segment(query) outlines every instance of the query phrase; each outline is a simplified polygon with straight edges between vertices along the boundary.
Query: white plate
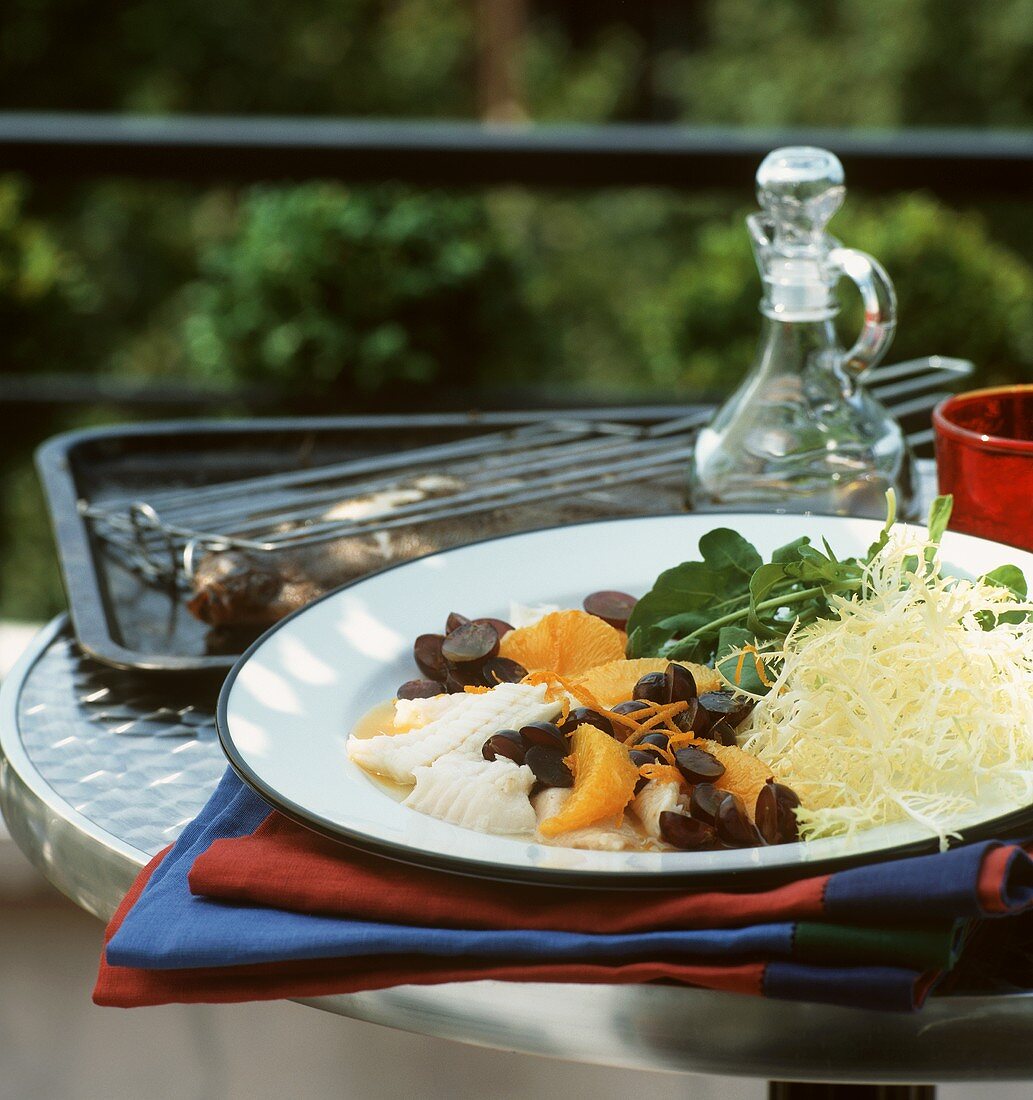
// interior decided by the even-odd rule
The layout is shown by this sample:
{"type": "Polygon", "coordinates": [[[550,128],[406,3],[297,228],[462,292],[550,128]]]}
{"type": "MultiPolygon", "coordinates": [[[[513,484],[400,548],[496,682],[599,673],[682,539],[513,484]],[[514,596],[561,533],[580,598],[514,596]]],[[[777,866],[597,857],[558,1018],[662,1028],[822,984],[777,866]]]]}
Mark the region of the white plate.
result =
{"type": "MultiPolygon", "coordinates": [[[[228,677],[220,696],[218,723],[224,749],[237,772],[275,807],[294,819],[345,842],[409,862],[494,878],[615,886],[671,885],[672,881],[713,884],[729,877],[778,879],[803,865],[817,873],[835,865],[931,850],[936,844],[921,828],[907,822],[869,830],[852,839],[838,838],[755,849],[693,853],[595,852],[540,845],[524,840],[483,834],[433,819],[403,806],[346,757],[345,744],[355,722],[375,705],[391,698],[398,684],[417,675],[410,651],[416,635],[439,630],[450,611],[505,618],[511,602],[579,607],[585,595],[604,588],[644,594],[661,571],[697,555],[698,537],[717,526],[734,527],[764,555],[804,533],[817,543],[825,536],[838,555],[864,554],[882,526],[875,521],[846,518],[726,514],[662,516],[589,523],[487,540],[401,564],[338,589],[274,626],[243,655],[228,677]]],[[[950,571],[974,576],[1013,562],[1033,580],[1033,555],[988,541],[948,532],[943,541],[943,559],[950,571]]],[[[1030,813],[1027,807],[995,804],[956,824],[969,835],[987,835],[1030,813]]]]}

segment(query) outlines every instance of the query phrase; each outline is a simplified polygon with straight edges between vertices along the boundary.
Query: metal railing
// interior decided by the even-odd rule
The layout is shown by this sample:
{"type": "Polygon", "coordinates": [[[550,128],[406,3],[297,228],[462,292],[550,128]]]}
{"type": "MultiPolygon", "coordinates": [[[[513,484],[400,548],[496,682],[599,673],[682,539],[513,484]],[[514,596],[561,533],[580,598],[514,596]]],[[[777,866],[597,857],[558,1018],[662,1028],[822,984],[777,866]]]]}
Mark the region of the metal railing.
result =
{"type": "Polygon", "coordinates": [[[652,185],[689,190],[741,188],[751,180],[760,159],[773,147],[790,144],[820,145],[838,153],[852,185],[874,193],[919,188],[947,196],[1033,195],[1033,133],[1019,131],[907,130],[894,132],[831,130],[741,130],[655,125],[544,126],[484,125],[475,122],[385,121],[285,118],[170,117],[0,112],[0,171],[20,171],[36,177],[80,178],[110,175],[209,182],[333,178],[355,181],[400,180],[423,185],[466,186],[500,184],[583,188],[652,185]]]}

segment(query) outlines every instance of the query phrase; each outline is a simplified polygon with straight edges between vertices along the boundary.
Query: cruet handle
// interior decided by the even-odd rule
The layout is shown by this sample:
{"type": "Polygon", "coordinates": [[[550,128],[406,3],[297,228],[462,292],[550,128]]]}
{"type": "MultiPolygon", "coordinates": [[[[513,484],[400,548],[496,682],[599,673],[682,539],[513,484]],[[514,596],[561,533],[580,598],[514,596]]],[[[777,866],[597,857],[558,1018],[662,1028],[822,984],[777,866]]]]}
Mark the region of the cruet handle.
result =
{"type": "Polygon", "coordinates": [[[852,280],[860,291],[864,308],[864,322],[859,338],[844,356],[843,365],[849,374],[856,378],[880,361],[891,343],[896,325],[897,302],[893,285],[883,267],[870,255],[855,249],[836,247],[828,253],[830,266],[852,280]]]}

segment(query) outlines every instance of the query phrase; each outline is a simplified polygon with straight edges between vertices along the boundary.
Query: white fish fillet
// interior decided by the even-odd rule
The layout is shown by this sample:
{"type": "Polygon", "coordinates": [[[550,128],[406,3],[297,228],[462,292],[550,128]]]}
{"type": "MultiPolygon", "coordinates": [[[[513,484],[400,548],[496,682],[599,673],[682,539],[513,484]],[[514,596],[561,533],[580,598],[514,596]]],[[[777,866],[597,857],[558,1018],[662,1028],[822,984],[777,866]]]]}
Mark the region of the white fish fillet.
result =
{"type": "MultiPolygon", "coordinates": [[[[613,819],[592,826],[571,830],[549,838],[537,834],[538,841],[543,844],[588,850],[617,851],[642,847],[642,838],[634,827],[625,821],[618,827],[613,819]]],[[[538,823],[558,814],[571,794],[570,788],[546,788],[534,798],[534,811],[538,823]]]]}
{"type": "Polygon", "coordinates": [[[501,758],[491,762],[450,754],[429,766],[415,769],[416,785],[402,804],[422,813],[464,827],[494,834],[528,833],[535,829],[535,813],[527,796],[535,780],[530,768],[501,758]]]}
{"type": "Polygon", "coordinates": [[[560,702],[545,702],[546,686],[503,683],[488,692],[463,697],[464,701],[454,712],[450,709],[421,728],[404,733],[363,738],[350,737],[347,744],[349,758],[363,768],[401,783],[413,783],[416,769],[426,767],[441,757],[453,753],[480,761],[483,742],[500,729],[520,727],[533,722],[550,720],[560,712],[560,702]]]}
{"type": "Polygon", "coordinates": [[[409,699],[398,699],[395,703],[393,723],[396,729],[404,731],[421,728],[429,723],[447,714],[459,714],[476,696],[465,694],[443,694],[427,698],[409,699]]]}
{"type": "Polygon", "coordinates": [[[653,838],[660,839],[660,831],[659,818],[661,813],[675,810],[679,804],[681,793],[681,784],[671,781],[654,780],[647,783],[631,802],[631,808],[642,824],[648,834],[653,838]]]}

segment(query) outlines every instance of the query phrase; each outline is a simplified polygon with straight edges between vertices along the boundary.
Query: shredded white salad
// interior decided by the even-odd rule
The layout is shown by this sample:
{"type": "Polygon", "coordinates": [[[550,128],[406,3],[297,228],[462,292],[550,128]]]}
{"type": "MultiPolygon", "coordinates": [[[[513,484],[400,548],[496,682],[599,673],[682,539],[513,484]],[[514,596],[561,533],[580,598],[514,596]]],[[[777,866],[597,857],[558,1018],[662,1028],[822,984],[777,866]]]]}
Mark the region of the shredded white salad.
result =
{"type": "Polygon", "coordinates": [[[809,839],[845,834],[906,819],[918,822],[945,843],[952,827],[977,807],[1006,802],[1016,807],[1033,801],[1033,621],[1000,621],[1005,612],[1033,610],[1006,589],[978,581],[951,578],[924,564],[925,543],[908,531],[895,535],[868,567],[868,595],[832,598],[839,619],[822,619],[792,631],[769,667],[779,672],[768,694],[759,698],[743,748],[757,755],[800,796],[802,807],[797,813],[802,837],[809,839]],[[984,630],[978,615],[990,611],[997,619],[994,629],[984,630]]]}

